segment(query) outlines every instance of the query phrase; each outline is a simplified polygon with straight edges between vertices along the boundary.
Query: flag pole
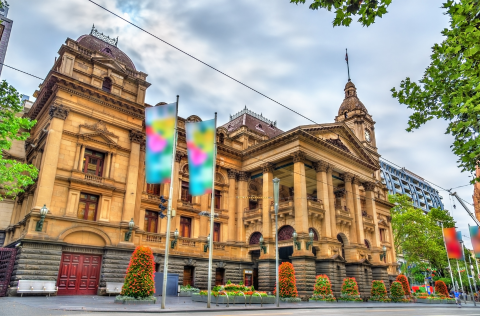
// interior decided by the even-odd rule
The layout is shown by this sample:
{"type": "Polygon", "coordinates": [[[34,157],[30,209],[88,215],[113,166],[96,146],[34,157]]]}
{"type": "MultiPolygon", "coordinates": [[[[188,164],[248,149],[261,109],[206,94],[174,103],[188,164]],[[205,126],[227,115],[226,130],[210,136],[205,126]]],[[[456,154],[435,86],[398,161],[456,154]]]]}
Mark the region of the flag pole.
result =
{"type": "Polygon", "coordinates": [[[162,294],[161,309],[165,309],[166,295],[167,281],[168,265],[168,261],[170,242],[169,244],[170,236],[171,215],[173,196],[173,191],[174,169],[175,160],[177,141],[177,129],[178,111],[179,95],[177,95],[177,101],[175,117],[174,133],[174,137],[172,157],[171,172],[169,194],[168,198],[167,221],[166,237],[165,248],[165,253],[163,275],[162,294]]]}
{"type": "Polygon", "coordinates": [[[214,220],[214,214],[215,200],[214,202],[215,194],[214,196],[215,190],[214,188],[215,184],[216,162],[217,147],[216,149],[217,143],[216,138],[217,116],[217,112],[215,112],[215,119],[214,142],[214,151],[213,158],[212,175],[213,173],[212,182],[211,202],[210,219],[210,230],[209,249],[209,253],[208,276],[208,289],[207,308],[210,308],[211,302],[211,291],[212,269],[213,246],[213,242],[214,236],[213,237],[214,220]]]}
{"type": "Polygon", "coordinates": [[[473,290],[471,282],[469,275],[469,268],[467,266],[465,256],[464,248],[466,248],[462,242],[463,259],[466,270],[467,279],[469,283],[469,285],[471,292],[471,298],[473,301],[475,307],[476,305],[476,303],[473,296],[473,290]]]}
{"type": "Polygon", "coordinates": [[[461,275],[459,267],[458,259],[456,260],[457,264],[457,271],[459,275],[459,277],[461,289],[463,292],[463,283],[461,277],[461,275]]]}
{"type": "MultiPolygon", "coordinates": [[[[474,256],[474,260],[476,264],[477,272],[477,278],[479,278],[480,280],[480,273],[478,264],[478,260],[476,254],[474,256]]],[[[470,231],[470,226],[468,223],[469,229],[469,233],[470,231]]]]}
{"type": "Polygon", "coordinates": [[[347,47],[346,50],[346,55],[345,59],[347,63],[348,79],[348,81],[351,81],[350,77],[349,68],[348,54],[347,47]]]}
{"type": "MultiPolygon", "coordinates": [[[[473,278],[476,291],[477,292],[478,292],[477,287],[477,279],[479,278],[478,263],[477,261],[475,251],[473,257],[473,258],[476,264],[477,271],[477,275],[476,279],[475,277],[473,278]]],[[[473,265],[471,265],[471,258],[469,258],[469,262],[471,266],[472,275],[474,276],[475,275],[474,272],[473,265]]],[[[470,226],[468,223],[469,232],[471,237],[473,237],[470,230],[470,226]]]]}
{"type": "MultiPolygon", "coordinates": [[[[452,271],[448,254],[448,251],[446,251],[447,253],[447,258],[449,269],[450,274],[452,282],[454,289],[456,288],[455,283],[453,276],[452,271]]],[[[443,227],[443,221],[440,221],[442,230],[442,235],[444,243],[445,249],[447,250],[444,234],[443,227]]]]}

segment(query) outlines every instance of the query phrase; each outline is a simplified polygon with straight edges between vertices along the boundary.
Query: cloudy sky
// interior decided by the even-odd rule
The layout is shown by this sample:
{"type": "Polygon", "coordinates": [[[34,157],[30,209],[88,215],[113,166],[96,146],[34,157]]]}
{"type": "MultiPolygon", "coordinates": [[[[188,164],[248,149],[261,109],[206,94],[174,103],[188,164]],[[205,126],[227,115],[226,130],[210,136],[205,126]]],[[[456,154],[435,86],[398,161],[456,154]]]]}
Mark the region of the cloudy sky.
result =
{"type": "MultiPolygon", "coordinates": [[[[413,133],[405,132],[410,111],[391,97],[390,88],[399,86],[400,81],[408,76],[418,81],[429,62],[430,49],[434,43],[442,41],[441,30],[448,26],[448,18],[440,7],[442,1],[395,0],[387,15],[366,29],[355,23],[350,27],[332,27],[333,13],[309,10],[307,5],[293,5],[287,0],[243,0],[231,1],[219,0],[185,1],[165,0],[95,0],[101,4],[161,38],[314,120],[320,123],[332,122],[343,99],[343,89],[347,79],[345,48],[349,50],[350,71],[352,80],[358,88],[358,95],[376,122],[376,134],[379,151],[383,157],[418,174],[445,189],[468,184],[471,175],[461,172],[456,166],[456,158],[451,152],[452,136],[443,134],[447,124],[443,121],[430,122],[413,133]]],[[[152,83],[147,94],[147,103],[154,104],[163,101],[172,101],[180,94],[180,115],[184,117],[195,114],[205,119],[212,118],[214,110],[218,112],[220,125],[228,121],[228,114],[234,114],[245,106],[277,122],[281,129],[286,130],[309,122],[227,78],[113,16],[86,0],[11,0],[9,16],[14,22],[5,63],[41,77],[45,76],[52,66],[58,50],[68,37],[75,39],[89,32],[93,24],[102,32],[113,37],[119,36],[119,47],[131,57],[138,70],[148,73],[148,81],[152,83]]],[[[32,95],[40,81],[4,67],[2,77],[24,94],[32,95]]],[[[467,224],[473,222],[457,202],[454,210],[446,192],[440,190],[446,208],[450,209],[464,235],[467,235],[467,224]]],[[[455,190],[471,204],[473,185],[455,190]]]]}

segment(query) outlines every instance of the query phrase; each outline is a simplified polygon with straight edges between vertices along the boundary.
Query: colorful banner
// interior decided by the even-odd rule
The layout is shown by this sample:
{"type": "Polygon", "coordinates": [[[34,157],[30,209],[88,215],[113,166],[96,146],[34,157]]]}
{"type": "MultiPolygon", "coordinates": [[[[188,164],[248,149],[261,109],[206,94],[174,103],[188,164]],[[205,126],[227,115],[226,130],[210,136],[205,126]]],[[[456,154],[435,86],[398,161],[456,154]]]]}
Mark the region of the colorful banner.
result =
{"type": "Polygon", "coordinates": [[[171,182],[171,173],[174,145],[175,126],[176,118],[176,102],[169,104],[150,107],[145,109],[146,135],[146,183],[153,184],[167,183],[171,182]]]}
{"type": "Polygon", "coordinates": [[[186,129],[187,147],[189,167],[189,191],[192,196],[198,196],[212,192],[213,178],[214,156],[215,152],[214,143],[216,132],[215,120],[209,120],[209,121],[186,123],[186,129]]]}
{"type": "Polygon", "coordinates": [[[470,232],[471,240],[473,248],[474,253],[476,258],[480,258],[480,230],[478,226],[470,226],[470,232]]]}
{"type": "Polygon", "coordinates": [[[454,228],[444,228],[443,230],[447,252],[450,259],[463,259],[463,254],[461,245],[459,241],[457,233],[454,228]]]}

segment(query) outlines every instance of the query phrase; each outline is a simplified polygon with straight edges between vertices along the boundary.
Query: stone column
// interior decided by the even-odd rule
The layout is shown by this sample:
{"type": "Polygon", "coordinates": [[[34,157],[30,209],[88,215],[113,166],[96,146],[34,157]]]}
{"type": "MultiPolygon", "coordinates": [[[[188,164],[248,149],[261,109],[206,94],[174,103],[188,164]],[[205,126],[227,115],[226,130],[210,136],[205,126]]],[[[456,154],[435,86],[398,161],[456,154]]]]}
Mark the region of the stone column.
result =
{"type": "Polygon", "coordinates": [[[76,147],[75,156],[73,167],[74,170],[77,170],[78,168],[78,163],[80,159],[80,153],[82,146],[80,143],[77,143],[76,147]]]}
{"type": "Polygon", "coordinates": [[[39,209],[45,204],[48,208],[52,208],[52,198],[59,156],[61,142],[65,119],[66,119],[70,110],[62,105],[55,104],[50,107],[49,112],[51,119],[43,157],[37,183],[37,187],[33,201],[34,209],[41,210],[39,209]]]}
{"type": "Polygon", "coordinates": [[[109,178],[112,179],[116,178],[115,177],[115,168],[116,154],[112,152],[111,163],[109,174],[109,178]]]}
{"type": "Polygon", "coordinates": [[[295,229],[297,233],[302,234],[308,234],[308,222],[307,199],[306,185],[305,168],[305,154],[300,151],[293,154],[294,168],[294,201],[295,223],[295,229]]]}
{"type": "Polygon", "coordinates": [[[110,177],[110,173],[111,157],[112,153],[108,152],[107,151],[106,167],[104,176],[105,178],[109,178],[110,177]]]}
{"type": "Polygon", "coordinates": [[[241,198],[237,199],[237,242],[246,243],[245,228],[243,221],[243,217],[245,208],[247,208],[248,198],[242,198],[248,196],[248,179],[250,178],[250,174],[246,172],[240,171],[239,173],[238,194],[241,198]]]}
{"type": "Polygon", "coordinates": [[[359,243],[363,244],[363,240],[358,240],[357,230],[358,224],[357,226],[358,221],[362,221],[362,216],[358,217],[357,213],[355,211],[355,197],[352,186],[353,175],[349,173],[345,173],[344,178],[346,194],[346,204],[351,216],[353,221],[352,225],[350,229],[351,242],[355,243],[359,243]]]}
{"type": "Polygon", "coordinates": [[[354,201],[354,212],[356,216],[356,228],[358,243],[363,243],[365,239],[364,229],[363,222],[363,217],[362,213],[359,187],[361,183],[356,177],[353,179],[352,186],[354,201]]]}
{"type": "Polygon", "coordinates": [[[376,231],[375,231],[373,243],[375,248],[380,248],[381,246],[379,232],[377,215],[375,201],[374,202],[375,197],[374,195],[375,183],[371,182],[365,182],[367,183],[363,183],[366,193],[366,203],[367,213],[373,216],[373,219],[375,226],[376,231]]]}
{"type": "Polygon", "coordinates": [[[139,216],[138,227],[142,230],[144,230],[145,218],[145,212],[146,210],[142,208],[141,207],[139,216]]]}
{"type": "Polygon", "coordinates": [[[229,169],[228,172],[229,185],[228,192],[228,217],[229,215],[227,226],[228,231],[228,235],[227,240],[231,242],[235,241],[236,235],[235,219],[237,199],[236,196],[236,179],[238,171],[233,169],[229,169]]]}
{"type": "Polygon", "coordinates": [[[323,202],[325,213],[322,226],[322,230],[321,234],[323,238],[324,237],[333,238],[332,233],[331,224],[330,226],[331,221],[330,219],[334,214],[335,210],[330,209],[330,201],[328,181],[327,179],[328,175],[327,176],[328,163],[323,161],[319,161],[314,163],[314,167],[317,173],[316,175],[317,181],[317,199],[319,199],[323,202]]]}
{"type": "MultiPolygon", "coordinates": [[[[209,218],[206,216],[200,216],[199,221],[199,226],[200,224],[199,231],[199,237],[203,237],[204,238],[208,236],[210,230],[209,223],[209,218]]],[[[208,194],[205,194],[201,196],[200,197],[201,210],[204,211],[208,212],[208,214],[210,214],[210,210],[208,207],[209,202],[208,199],[208,194]]]]}
{"type": "Polygon", "coordinates": [[[138,172],[140,160],[140,144],[143,139],[143,135],[141,132],[132,130],[130,133],[131,149],[129,160],[129,164],[127,176],[125,197],[124,201],[124,205],[122,215],[122,221],[127,223],[134,217],[136,197],[137,192],[138,172]]]}
{"type": "Polygon", "coordinates": [[[270,201],[273,201],[273,171],[274,167],[272,163],[267,163],[262,166],[263,170],[263,178],[262,213],[263,238],[267,241],[272,241],[272,225],[270,213],[271,205],[270,201]],[[271,199],[266,199],[267,196],[271,199]]]}
{"type": "Polygon", "coordinates": [[[328,169],[327,170],[327,178],[328,186],[327,184],[329,200],[330,216],[330,224],[331,228],[332,238],[336,239],[337,235],[336,219],[335,206],[335,198],[333,188],[332,171],[332,166],[329,165],[328,169]]]}
{"type": "Polygon", "coordinates": [[[82,170],[83,165],[83,161],[85,153],[85,145],[82,144],[81,146],[80,153],[77,167],[75,168],[78,170],[83,172],[83,168],[82,170]]]}

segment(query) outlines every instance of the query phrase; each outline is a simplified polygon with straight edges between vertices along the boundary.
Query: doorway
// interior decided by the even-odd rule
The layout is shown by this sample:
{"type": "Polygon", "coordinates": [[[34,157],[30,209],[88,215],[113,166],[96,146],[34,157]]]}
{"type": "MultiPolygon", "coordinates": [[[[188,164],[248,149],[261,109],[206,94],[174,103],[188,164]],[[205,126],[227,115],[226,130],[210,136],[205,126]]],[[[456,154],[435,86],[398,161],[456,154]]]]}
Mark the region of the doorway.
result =
{"type": "Polygon", "coordinates": [[[194,285],[194,267],[192,266],[186,266],[184,267],[183,280],[183,286],[185,286],[189,285],[193,287],[194,285]]]}
{"type": "Polygon", "coordinates": [[[291,263],[291,261],[289,257],[293,255],[293,246],[288,246],[286,247],[279,247],[279,258],[280,264],[284,262],[288,262],[291,263]]]}
{"type": "Polygon", "coordinates": [[[215,281],[215,285],[225,285],[224,279],[225,277],[225,269],[223,268],[216,268],[215,281]]]}
{"type": "Polygon", "coordinates": [[[57,283],[58,289],[57,295],[96,295],[97,293],[101,263],[101,255],[95,255],[71,253],[62,253],[62,256],[57,283]]]}

